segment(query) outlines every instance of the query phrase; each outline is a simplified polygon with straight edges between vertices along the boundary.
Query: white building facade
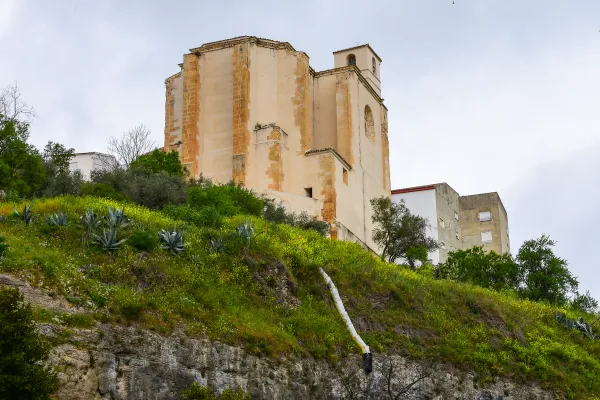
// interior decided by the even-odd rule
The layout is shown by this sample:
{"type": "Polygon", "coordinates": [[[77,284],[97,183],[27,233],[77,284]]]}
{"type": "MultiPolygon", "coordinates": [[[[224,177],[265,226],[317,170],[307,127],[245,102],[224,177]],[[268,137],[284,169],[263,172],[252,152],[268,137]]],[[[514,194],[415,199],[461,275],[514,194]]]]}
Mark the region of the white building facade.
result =
{"type": "Polygon", "coordinates": [[[117,161],[113,156],[106,154],[95,152],[88,152],[86,153],[76,153],[70,162],[70,170],[73,172],[78,170],[82,173],[84,180],[90,180],[92,171],[107,169],[113,166],[118,165],[117,161]]]}
{"type": "Polygon", "coordinates": [[[392,202],[397,203],[403,200],[410,212],[427,219],[430,225],[427,231],[427,236],[437,241],[440,245],[439,249],[430,252],[428,256],[429,262],[434,265],[446,262],[449,253],[461,249],[466,249],[482,245],[486,251],[494,251],[499,254],[510,253],[510,246],[508,234],[508,220],[506,211],[497,193],[488,193],[465,196],[461,196],[445,182],[437,184],[392,190],[392,202]]]}

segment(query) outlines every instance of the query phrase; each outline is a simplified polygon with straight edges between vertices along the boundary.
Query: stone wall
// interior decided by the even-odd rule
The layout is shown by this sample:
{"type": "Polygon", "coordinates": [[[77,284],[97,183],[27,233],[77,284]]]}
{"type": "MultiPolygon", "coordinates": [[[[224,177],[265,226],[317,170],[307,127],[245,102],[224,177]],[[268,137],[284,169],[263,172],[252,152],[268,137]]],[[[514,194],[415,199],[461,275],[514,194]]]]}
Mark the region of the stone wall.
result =
{"type": "MultiPolygon", "coordinates": [[[[57,394],[59,400],[156,400],[177,399],[183,388],[196,381],[219,392],[228,388],[240,388],[251,393],[252,399],[388,399],[388,380],[391,392],[395,395],[423,376],[428,376],[415,383],[401,399],[439,399],[518,400],[553,399],[552,394],[530,385],[518,385],[502,379],[484,387],[477,384],[473,373],[459,371],[448,365],[418,363],[396,355],[374,354],[374,371],[367,376],[362,369],[362,357],[354,354],[336,365],[308,358],[284,357],[278,361],[249,354],[239,348],[203,339],[192,339],[180,333],[165,337],[133,327],[99,325],[95,330],[73,330],[67,342],[56,347],[52,354],[52,363],[59,368],[60,389],[57,394]],[[393,368],[389,375],[390,363],[393,368]]],[[[42,332],[51,337],[65,335],[62,328],[52,325],[41,325],[42,332]]]]}

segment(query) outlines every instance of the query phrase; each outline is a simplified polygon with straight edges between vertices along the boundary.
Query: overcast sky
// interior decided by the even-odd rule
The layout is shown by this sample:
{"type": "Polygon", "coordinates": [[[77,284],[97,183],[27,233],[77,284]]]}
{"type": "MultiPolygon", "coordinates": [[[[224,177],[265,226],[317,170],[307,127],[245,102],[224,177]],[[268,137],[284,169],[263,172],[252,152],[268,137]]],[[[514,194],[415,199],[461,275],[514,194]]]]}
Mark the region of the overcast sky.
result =
{"type": "Polygon", "coordinates": [[[252,35],[290,42],[295,48],[306,52],[315,71],[333,67],[332,51],[368,42],[382,58],[382,95],[389,110],[390,153],[393,189],[445,181],[462,194],[498,191],[508,212],[513,253],[525,240],[546,233],[558,241],[556,253],[567,259],[583,290],[588,289],[600,300],[599,256],[592,253],[600,241],[600,0],[454,0],[403,0],[371,2],[347,0],[291,1],[248,1],[0,0],[0,88],[18,82],[25,98],[39,116],[32,122],[31,142],[40,148],[50,139],[82,151],[105,151],[106,139],[142,122],[152,129],[154,141],[162,143],[164,123],[164,79],[177,71],[184,52],[203,43],[241,35],[252,35]]]}

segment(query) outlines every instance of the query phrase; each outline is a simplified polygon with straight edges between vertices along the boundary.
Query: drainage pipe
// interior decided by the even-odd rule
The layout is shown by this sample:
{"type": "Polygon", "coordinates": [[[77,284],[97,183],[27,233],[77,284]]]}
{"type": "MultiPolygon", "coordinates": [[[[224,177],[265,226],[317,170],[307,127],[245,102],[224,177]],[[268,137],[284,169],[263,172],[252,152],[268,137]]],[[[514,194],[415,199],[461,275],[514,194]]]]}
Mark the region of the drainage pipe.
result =
{"type": "Polygon", "coordinates": [[[372,354],[368,345],[366,345],[362,338],[358,335],[350,318],[344,307],[338,291],[336,287],[331,279],[322,268],[318,268],[323,277],[330,291],[337,309],[344,321],[353,339],[358,345],[363,353],[363,363],[366,374],[372,372],[372,354]]]}

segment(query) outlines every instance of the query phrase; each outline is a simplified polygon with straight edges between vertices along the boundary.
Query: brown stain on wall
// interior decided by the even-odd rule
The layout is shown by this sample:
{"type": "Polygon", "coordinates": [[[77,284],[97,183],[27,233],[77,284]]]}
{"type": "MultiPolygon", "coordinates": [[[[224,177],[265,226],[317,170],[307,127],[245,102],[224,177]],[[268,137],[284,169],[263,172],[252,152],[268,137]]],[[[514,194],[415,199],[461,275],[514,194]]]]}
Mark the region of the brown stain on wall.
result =
{"type": "Polygon", "coordinates": [[[250,77],[249,42],[245,42],[234,46],[233,49],[233,164],[232,179],[239,184],[245,184],[247,171],[248,159],[248,148],[250,144],[250,131],[248,127],[248,123],[250,115],[250,77]]]}
{"type": "Polygon", "coordinates": [[[376,138],[375,129],[375,125],[373,113],[369,105],[365,106],[364,114],[365,134],[368,139],[371,143],[375,143],[375,136],[376,138]]]}
{"type": "Polygon", "coordinates": [[[195,177],[198,175],[198,165],[196,157],[198,153],[198,130],[199,106],[199,98],[200,84],[198,64],[198,56],[194,54],[184,54],[183,71],[183,97],[182,120],[182,151],[181,155],[183,164],[186,165],[192,176],[195,177]]]}
{"type": "Polygon", "coordinates": [[[270,163],[267,172],[269,179],[268,189],[278,191],[282,191],[283,177],[284,179],[283,170],[283,164],[281,144],[281,134],[279,130],[274,128],[271,133],[267,138],[270,142],[269,153],[268,157],[270,163]]]}
{"type": "Polygon", "coordinates": [[[173,91],[173,81],[179,77],[182,73],[179,73],[172,76],[165,81],[165,117],[164,140],[164,151],[178,150],[178,146],[176,144],[176,129],[174,125],[175,119],[175,97],[173,91]]]}
{"type": "Polygon", "coordinates": [[[388,129],[388,125],[387,110],[383,107],[381,107],[381,111],[382,121],[381,125],[382,147],[382,174],[383,188],[386,193],[391,192],[390,170],[389,155],[389,146],[388,129]]]}
{"type": "Polygon", "coordinates": [[[345,72],[336,75],[336,109],[337,131],[337,151],[351,167],[353,166],[352,143],[352,136],[353,132],[352,127],[352,112],[348,78],[349,76],[349,72],[345,72]]]}
{"type": "Polygon", "coordinates": [[[336,218],[336,206],[335,169],[335,160],[333,155],[329,154],[319,156],[318,165],[319,163],[319,171],[318,176],[321,186],[321,192],[320,194],[323,201],[322,215],[322,219],[330,224],[330,234],[332,239],[337,239],[337,231],[334,225],[336,218]]]}
{"type": "Polygon", "coordinates": [[[310,93],[310,79],[309,60],[306,54],[299,52],[296,53],[297,61],[295,72],[296,80],[296,91],[293,99],[294,109],[294,121],[300,132],[300,148],[301,154],[309,150],[311,142],[311,110],[312,112],[310,93]]]}

